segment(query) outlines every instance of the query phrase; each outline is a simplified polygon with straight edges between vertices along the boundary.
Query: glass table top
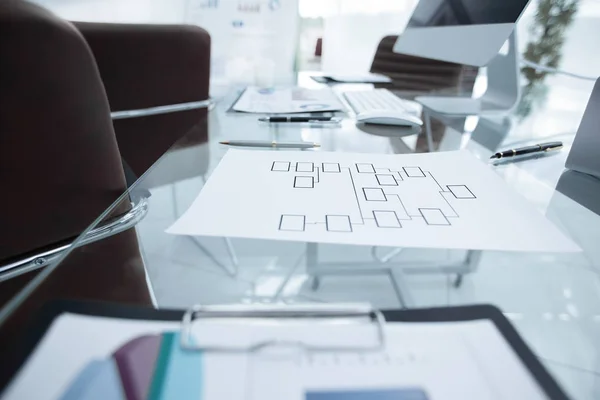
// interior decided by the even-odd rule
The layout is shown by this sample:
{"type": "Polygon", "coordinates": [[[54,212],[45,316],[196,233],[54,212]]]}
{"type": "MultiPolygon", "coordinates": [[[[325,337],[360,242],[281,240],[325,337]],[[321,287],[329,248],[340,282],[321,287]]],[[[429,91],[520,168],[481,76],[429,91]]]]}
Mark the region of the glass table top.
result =
{"type": "MultiPolygon", "coordinates": [[[[138,281],[148,288],[146,301],[159,308],[186,308],[195,304],[225,304],[332,302],[369,302],[377,308],[430,307],[490,303],[500,308],[551,372],[574,398],[600,398],[600,221],[599,180],[564,170],[564,163],[593,83],[574,88],[558,76],[549,78],[551,90],[543,104],[524,113],[518,108],[508,115],[431,119],[431,149],[424,132],[396,127],[359,126],[346,116],[338,127],[271,126],[258,124],[256,115],[227,112],[239,93],[238,89],[214,90],[216,105],[200,123],[209,131],[207,140],[191,133],[180,140],[148,171],[79,237],[63,258],[44,270],[4,311],[0,317],[44,291],[58,291],[65,275],[76,274],[84,279],[89,261],[108,255],[105,267],[110,281],[95,293],[81,293],[81,297],[133,303],[144,297],[138,281]],[[164,231],[185,212],[202,189],[228,148],[218,141],[247,138],[284,141],[302,140],[321,143],[321,151],[399,154],[465,149],[484,161],[497,150],[546,141],[563,140],[566,149],[545,157],[494,166],[495,172],[584,250],[580,253],[569,254],[399,248],[340,245],[216,237],[174,236],[164,231]],[[555,114],[556,102],[565,94],[564,84],[575,105],[555,114]],[[128,222],[118,218],[124,207],[130,210],[128,222]],[[139,284],[132,290],[133,280],[139,284]]],[[[298,76],[300,86],[316,87],[305,73],[298,76]]],[[[334,90],[350,89],[338,86],[334,90]]]]}

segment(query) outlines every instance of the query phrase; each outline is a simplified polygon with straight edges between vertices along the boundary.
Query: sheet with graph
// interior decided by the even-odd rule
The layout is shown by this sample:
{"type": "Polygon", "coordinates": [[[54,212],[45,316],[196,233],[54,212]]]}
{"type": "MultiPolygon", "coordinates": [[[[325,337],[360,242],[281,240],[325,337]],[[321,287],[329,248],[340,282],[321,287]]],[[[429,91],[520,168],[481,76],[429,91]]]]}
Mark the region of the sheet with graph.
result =
{"type": "Polygon", "coordinates": [[[580,251],[577,246],[487,166],[465,151],[405,155],[357,154],[326,152],[229,150],[189,209],[168,229],[168,233],[184,235],[237,237],[329,243],[428,248],[483,249],[506,251],[556,252],[580,251]]]}
{"type": "Polygon", "coordinates": [[[214,342],[231,343],[260,339],[328,345],[334,345],[343,340],[357,346],[357,350],[312,352],[289,346],[274,346],[255,352],[207,352],[183,349],[180,342],[179,321],[147,320],[65,313],[55,319],[15,378],[0,396],[4,399],[68,400],[103,399],[134,400],[196,400],[200,399],[259,400],[447,400],[465,399],[492,400],[503,399],[528,400],[547,399],[543,388],[491,320],[386,323],[385,348],[359,351],[362,344],[373,340],[374,327],[316,322],[311,324],[262,323],[206,322],[193,331],[196,343],[214,342]]]}

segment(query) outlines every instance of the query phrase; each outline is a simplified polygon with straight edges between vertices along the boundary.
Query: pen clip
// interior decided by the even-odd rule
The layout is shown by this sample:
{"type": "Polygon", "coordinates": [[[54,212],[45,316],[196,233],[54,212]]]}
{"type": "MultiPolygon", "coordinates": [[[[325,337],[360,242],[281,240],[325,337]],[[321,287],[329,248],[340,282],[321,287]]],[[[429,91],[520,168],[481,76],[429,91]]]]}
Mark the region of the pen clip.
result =
{"type": "Polygon", "coordinates": [[[549,147],[543,150],[545,152],[557,150],[559,150],[563,148],[563,147],[562,143],[560,146],[553,147],[549,147]]]}

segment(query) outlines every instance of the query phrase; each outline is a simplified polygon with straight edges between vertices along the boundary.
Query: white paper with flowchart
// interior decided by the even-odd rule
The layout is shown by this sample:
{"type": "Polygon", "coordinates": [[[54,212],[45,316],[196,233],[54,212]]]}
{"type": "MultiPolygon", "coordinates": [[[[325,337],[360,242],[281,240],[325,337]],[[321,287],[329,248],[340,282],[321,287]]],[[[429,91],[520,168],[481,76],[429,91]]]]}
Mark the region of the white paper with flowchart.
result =
{"type": "Polygon", "coordinates": [[[465,151],[399,155],[387,154],[358,154],[329,152],[229,150],[223,158],[192,205],[166,232],[173,234],[200,236],[216,236],[347,244],[403,247],[543,252],[573,252],[582,250],[560,231],[536,209],[510,187],[489,167],[465,151]]]}

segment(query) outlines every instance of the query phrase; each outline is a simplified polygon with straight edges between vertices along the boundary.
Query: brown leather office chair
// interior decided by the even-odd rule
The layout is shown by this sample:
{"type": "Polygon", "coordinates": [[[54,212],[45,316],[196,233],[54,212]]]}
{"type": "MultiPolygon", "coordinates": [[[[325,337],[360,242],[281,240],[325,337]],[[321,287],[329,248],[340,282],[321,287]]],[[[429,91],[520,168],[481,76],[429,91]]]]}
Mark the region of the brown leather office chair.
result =
{"type": "MultiPolygon", "coordinates": [[[[69,23],[38,6],[19,0],[0,1],[0,181],[3,185],[0,213],[0,268],[24,257],[68,244],[77,236],[127,188],[121,157],[140,175],[183,135],[193,130],[194,143],[206,139],[206,108],[157,115],[146,108],[207,100],[210,39],[205,31],[197,27],[145,25],[141,26],[103,24],[69,23]],[[142,117],[113,120],[114,111],[142,110],[142,117]]],[[[135,232],[127,230],[73,253],[0,330],[0,341],[4,343],[17,336],[31,314],[46,301],[59,297],[94,299],[146,305],[152,304],[135,232]]],[[[8,280],[0,281],[0,307],[40,271],[35,270],[8,280]]],[[[4,351],[0,379],[11,365],[8,353],[4,351]]],[[[127,202],[115,214],[130,212],[127,202]]]]}
{"type": "Polygon", "coordinates": [[[316,57],[322,57],[323,39],[321,38],[317,38],[314,55],[316,57]]]}
{"type": "MultiPolygon", "coordinates": [[[[112,111],[141,110],[153,107],[203,101],[209,98],[210,50],[211,43],[209,34],[203,29],[195,26],[91,23],[75,22],[74,24],[83,36],[94,54],[112,111]]],[[[122,157],[138,176],[142,175],[169,147],[191,130],[199,131],[202,140],[207,140],[206,108],[199,108],[186,111],[112,120],[122,157]]]]}
{"type": "Polygon", "coordinates": [[[40,7],[21,1],[0,2],[0,180],[6,195],[1,197],[0,226],[0,260],[5,261],[14,257],[61,244],[75,237],[123,192],[126,187],[120,155],[113,128],[106,94],[92,53],[80,34],[73,25],[56,17],[40,7]]]}
{"type": "Polygon", "coordinates": [[[74,238],[125,189],[121,157],[130,165],[139,177],[172,145],[189,131],[194,130],[194,137],[204,141],[207,135],[206,108],[111,120],[111,111],[144,110],[153,107],[201,101],[208,98],[210,38],[204,29],[189,26],[80,23],[72,24],[57,17],[41,7],[20,0],[0,1],[0,178],[10,195],[2,198],[3,211],[0,215],[0,266],[14,258],[68,242],[74,238]]]}
{"type": "Polygon", "coordinates": [[[397,90],[425,92],[445,90],[447,94],[449,90],[459,92],[469,93],[472,89],[478,68],[402,54],[393,52],[393,46],[398,38],[397,34],[383,37],[375,53],[370,72],[379,73],[388,76],[392,79],[391,85],[385,85],[391,90],[397,90]]]}
{"type": "MultiPolygon", "coordinates": [[[[198,108],[170,113],[145,112],[150,107],[196,102],[208,99],[210,36],[199,27],[178,26],[69,23],[38,6],[19,0],[0,1],[0,180],[7,195],[2,196],[0,216],[0,268],[31,255],[68,244],[126,189],[121,157],[140,175],[182,136],[193,130],[194,143],[207,137],[206,108],[198,108]],[[111,115],[133,109],[141,112],[142,117],[111,120],[111,115]]],[[[73,258],[61,267],[61,283],[38,301],[55,296],[96,298],[142,304],[151,304],[142,264],[121,262],[135,259],[138,250],[135,235],[130,231],[85,248],[90,259],[73,258]],[[67,263],[86,264],[79,269],[67,263]]],[[[18,278],[0,282],[0,306],[38,272],[32,271],[18,278]]],[[[117,212],[129,212],[125,204],[117,212]]]]}
{"type": "MultiPolygon", "coordinates": [[[[436,92],[442,92],[446,95],[471,95],[479,68],[408,55],[393,52],[394,45],[398,38],[397,34],[383,37],[379,44],[371,66],[371,72],[385,75],[391,78],[392,82],[383,86],[391,90],[411,92],[412,96],[436,92]]],[[[440,141],[446,126],[439,121],[435,120],[430,122],[434,145],[440,141]]],[[[425,135],[419,135],[416,146],[417,151],[433,151],[426,141],[425,135]]]]}

